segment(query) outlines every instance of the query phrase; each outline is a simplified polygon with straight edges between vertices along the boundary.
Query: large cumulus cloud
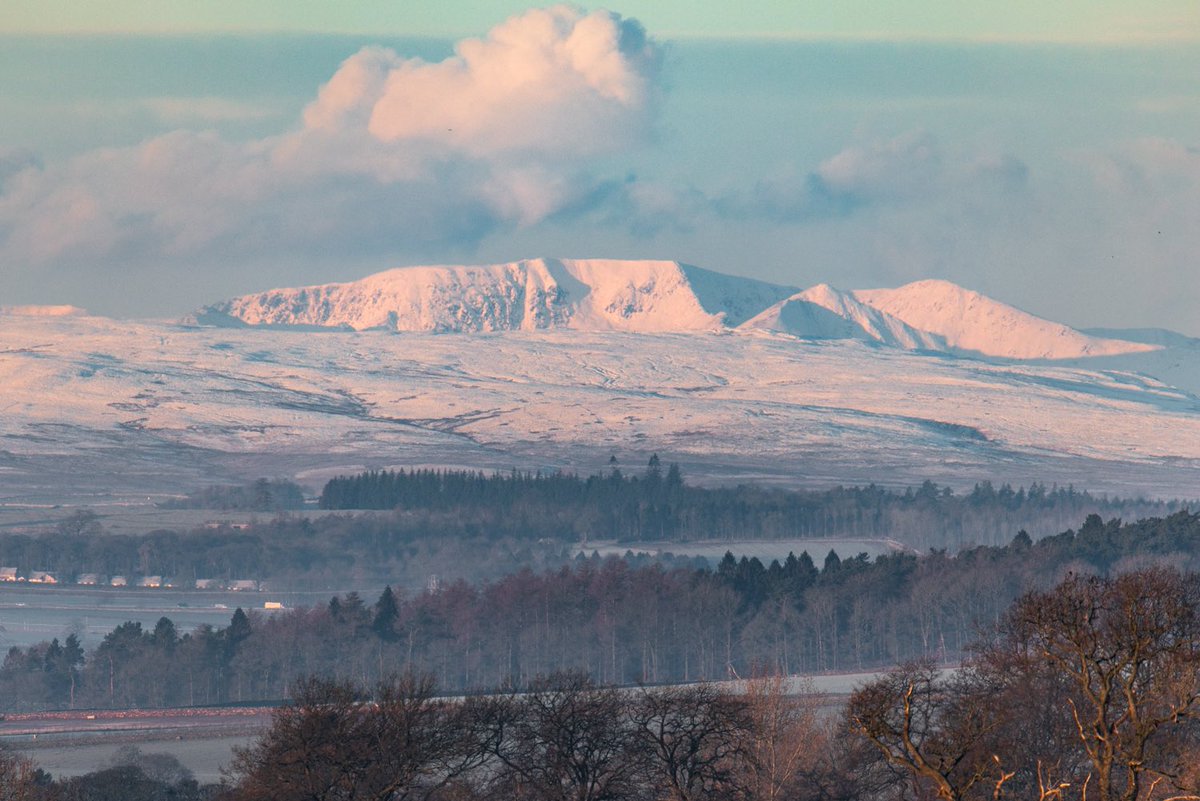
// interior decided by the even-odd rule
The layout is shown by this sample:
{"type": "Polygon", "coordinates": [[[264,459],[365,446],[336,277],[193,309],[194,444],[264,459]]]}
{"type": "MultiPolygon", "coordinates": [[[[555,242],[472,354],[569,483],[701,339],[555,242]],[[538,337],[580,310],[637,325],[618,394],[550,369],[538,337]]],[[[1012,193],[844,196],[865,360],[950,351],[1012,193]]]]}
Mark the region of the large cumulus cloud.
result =
{"type": "Polygon", "coordinates": [[[210,133],[175,132],[133,147],[89,152],[62,163],[43,166],[23,155],[0,159],[0,256],[9,276],[81,264],[81,277],[132,263],[170,267],[326,250],[386,253],[447,243],[468,244],[499,228],[532,224],[591,201],[606,181],[594,175],[588,159],[644,141],[654,117],[659,50],[637,22],[606,11],[588,13],[566,6],[533,10],[505,21],[483,38],[460,41],[452,57],[433,64],[382,48],[366,47],[346,60],[307,107],[297,129],[263,140],[232,142],[210,133]]]}
{"type": "Polygon", "coordinates": [[[531,11],[497,26],[486,38],[461,42],[454,57],[433,65],[418,59],[402,59],[387,49],[369,48],[349,59],[304,113],[308,129],[333,132],[364,130],[381,142],[416,141],[481,157],[513,153],[573,157],[623,146],[642,133],[657,66],[657,53],[638,24],[607,13],[584,15],[565,6],[531,11]]]}

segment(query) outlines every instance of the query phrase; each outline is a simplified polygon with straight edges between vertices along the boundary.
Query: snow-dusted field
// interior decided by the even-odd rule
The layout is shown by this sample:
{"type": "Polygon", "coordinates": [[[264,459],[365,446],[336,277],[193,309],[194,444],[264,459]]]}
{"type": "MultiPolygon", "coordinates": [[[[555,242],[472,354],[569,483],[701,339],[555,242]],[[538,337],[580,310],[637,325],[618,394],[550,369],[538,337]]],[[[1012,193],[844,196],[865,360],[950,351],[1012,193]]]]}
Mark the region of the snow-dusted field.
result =
{"type": "Polygon", "coordinates": [[[810,340],[759,330],[670,333],[570,330],[453,334],[206,328],[151,322],[125,322],[74,314],[36,315],[0,313],[0,500],[9,503],[136,503],[221,480],[287,475],[317,487],[330,475],[371,467],[426,465],[601,470],[615,453],[624,469],[640,470],[651,452],[679,462],[695,481],[761,480],[808,486],[870,482],[901,486],[929,478],[960,487],[978,480],[1055,482],[1117,493],[1196,497],[1200,482],[1200,354],[1193,339],[1159,351],[1056,362],[1007,362],[897,349],[855,339],[810,340]]]}

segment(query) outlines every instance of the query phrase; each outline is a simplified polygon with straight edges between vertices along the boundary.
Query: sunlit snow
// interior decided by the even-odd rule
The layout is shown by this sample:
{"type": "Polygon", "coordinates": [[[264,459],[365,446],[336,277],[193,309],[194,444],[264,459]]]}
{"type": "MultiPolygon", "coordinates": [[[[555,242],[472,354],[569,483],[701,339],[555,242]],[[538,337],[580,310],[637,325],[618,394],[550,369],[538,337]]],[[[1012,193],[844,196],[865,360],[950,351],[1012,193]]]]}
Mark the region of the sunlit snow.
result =
{"type": "MultiPolygon", "coordinates": [[[[650,452],[681,463],[694,480],[766,480],[822,487],[843,482],[908,485],[928,478],[960,486],[982,479],[1069,484],[1112,492],[1194,497],[1200,478],[1200,348],[1186,337],[1153,352],[1049,362],[1019,362],[887,347],[872,338],[810,339],[770,331],[711,324],[754,293],[727,279],[727,302],[676,289],[665,299],[651,293],[637,302],[696,323],[699,330],[664,332],[662,319],[636,331],[614,330],[606,287],[591,301],[560,276],[574,321],[597,314],[605,330],[566,328],[454,334],[190,326],[161,322],[124,322],[95,317],[0,314],[0,466],[6,500],[149,498],[220,480],[422,464],[599,471],[614,453],[629,469],[640,469],[650,452]]],[[[646,268],[655,282],[704,277],[675,268],[646,268]]],[[[793,293],[757,284],[759,311],[793,293]]]]}

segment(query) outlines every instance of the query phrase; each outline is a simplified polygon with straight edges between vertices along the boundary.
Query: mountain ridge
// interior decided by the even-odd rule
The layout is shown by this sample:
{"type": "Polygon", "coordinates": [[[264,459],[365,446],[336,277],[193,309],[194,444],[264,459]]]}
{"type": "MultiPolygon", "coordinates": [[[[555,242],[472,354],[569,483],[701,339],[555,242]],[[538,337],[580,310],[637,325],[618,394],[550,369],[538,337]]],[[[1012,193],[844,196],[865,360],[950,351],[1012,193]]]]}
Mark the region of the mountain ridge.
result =
{"type": "Polygon", "coordinates": [[[438,265],[393,268],[352,282],[270,290],[227,300],[201,309],[194,318],[203,324],[298,325],[419,332],[482,332],[563,328],[596,331],[709,331],[736,324],[794,288],[730,276],[673,261],[621,261],[606,259],[538,259],[488,265],[438,265]]]}
{"type": "Polygon", "coordinates": [[[203,325],[255,327],[377,329],[399,332],[456,333],[551,330],[702,333],[761,330],[804,339],[857,339],[891,347],[1019,360],[1064,360],[1139,353],[1160,349],[1162,344],[1093,335],[1050,321],[945,280],[925,279],[893,289],[839,290],[825,283],[802,289],[720,273],[675,261],[535,258],[489,265],[445,265],[398,267],[348,282],[271,290],[240,296],[202,308],[186,321],[203,325]]]}

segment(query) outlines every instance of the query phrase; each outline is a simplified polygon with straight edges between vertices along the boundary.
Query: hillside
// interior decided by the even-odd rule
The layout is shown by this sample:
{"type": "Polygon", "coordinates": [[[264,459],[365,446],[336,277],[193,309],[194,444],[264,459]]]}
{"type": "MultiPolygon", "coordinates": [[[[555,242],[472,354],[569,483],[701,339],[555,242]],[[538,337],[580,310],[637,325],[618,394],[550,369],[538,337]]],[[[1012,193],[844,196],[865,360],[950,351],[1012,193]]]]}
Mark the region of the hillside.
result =
{"type": "Polygon", "coordinates": [[[1061,324],[1040,318],[947,281],[930,279],[914,282],[896,289],[858,290],[852,293],[856,299],[898,319],[915,328],[942,337],[950,347],[990,356],[1011,359],[1070,359],[1091,356],[1110,356],[1155,350],[1157,346],[1087,335],[1061,324]]]}
{"type": "Polygon", "coordinates": [[[1153,378],[1156,369],[1197,363],[1195,349],[1085,359],[1073,364],[995,361],[887,347],[854,339],[810,340],[764,331],[654,333],[568,330],[518,331],[489,335],[192,327],[81,316],[0,316],[0,504],[63,503],[65,494],[87,503],[140,503],[220,482],[286,477],[316,487],[332,474],[367,468],[422,465],[596,471],[615,454],[622,463],[641,465],[655,451],[701,481],[761,481],[820,487],[844,484],[913,485],[927,478],[957,487],[981,480],[1070,484],[1100,492],[1192,498],[1200,481],[1200,404],[1195,391],[1153,378]]]}

